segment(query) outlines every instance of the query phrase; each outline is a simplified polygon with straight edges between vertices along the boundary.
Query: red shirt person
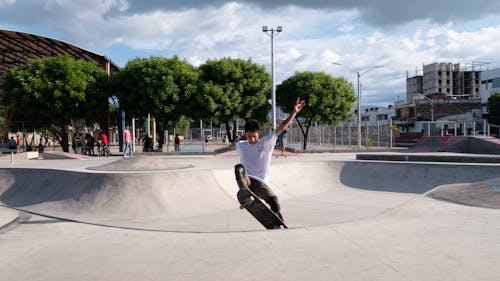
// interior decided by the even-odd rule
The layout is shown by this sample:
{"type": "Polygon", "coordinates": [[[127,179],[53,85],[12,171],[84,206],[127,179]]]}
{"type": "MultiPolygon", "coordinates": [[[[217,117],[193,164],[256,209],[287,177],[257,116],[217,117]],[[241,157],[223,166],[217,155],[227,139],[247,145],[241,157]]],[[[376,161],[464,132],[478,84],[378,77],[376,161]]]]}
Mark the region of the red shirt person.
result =
{"type": "Polygon", "coordinates": [[[107,135],[103,132],[100,136],[101,141],[103,145],[107,145],[108,144],[108,140],[107,135]]]}

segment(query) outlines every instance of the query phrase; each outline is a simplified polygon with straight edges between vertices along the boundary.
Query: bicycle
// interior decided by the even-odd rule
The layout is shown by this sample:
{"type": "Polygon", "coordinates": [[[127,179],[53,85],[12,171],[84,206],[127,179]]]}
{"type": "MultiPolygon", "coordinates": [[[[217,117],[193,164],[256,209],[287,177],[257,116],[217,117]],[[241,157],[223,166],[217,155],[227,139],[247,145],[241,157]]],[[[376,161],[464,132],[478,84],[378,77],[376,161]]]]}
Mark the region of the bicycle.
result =
{"type": "Polygon", "coordinates": [[[103,144],[101,150],[102,156],[104,156],[109,157],[111,154],[111,152],[109,148],[108,144],[103,144]]]}
{"type": "Polygon", "coordinates": [[[98,140],[98,148],[97,155],[100,156],[104,156],[109,157],[111,154],[108,144],[102,144],[102,141],[100,140],[98,140]]]}

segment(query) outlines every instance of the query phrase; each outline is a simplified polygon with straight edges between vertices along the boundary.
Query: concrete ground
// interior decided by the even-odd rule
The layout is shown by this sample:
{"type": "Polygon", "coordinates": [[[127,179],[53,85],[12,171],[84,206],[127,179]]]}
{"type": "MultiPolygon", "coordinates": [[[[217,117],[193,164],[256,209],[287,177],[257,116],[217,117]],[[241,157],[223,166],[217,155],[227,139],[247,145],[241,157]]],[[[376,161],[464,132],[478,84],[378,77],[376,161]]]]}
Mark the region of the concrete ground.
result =
{"type": "Polygon", "coordinates": [[[120,157],[54,160],[0,160],[0,273],[3,280],[307,280],[498,280],[500,249],[500,164],[362,161],[353,153],[290,154],[286,157],[272,158],[272,187],[280,197],[283,213],[290,228],[286,230],[265,230],[245,211],[241,211],[235,197],[237,188],[234,182],[233,167],[239,160],[231,153],[214,156],[185,156],[135,157],[127,160],[120,157]]]}

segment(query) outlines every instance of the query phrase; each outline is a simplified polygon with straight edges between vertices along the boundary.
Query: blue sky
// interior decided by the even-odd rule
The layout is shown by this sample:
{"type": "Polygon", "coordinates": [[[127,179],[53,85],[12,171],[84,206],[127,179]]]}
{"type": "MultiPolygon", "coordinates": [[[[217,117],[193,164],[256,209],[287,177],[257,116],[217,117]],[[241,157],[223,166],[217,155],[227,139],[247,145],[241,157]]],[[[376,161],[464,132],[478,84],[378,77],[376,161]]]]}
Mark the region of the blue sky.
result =
{"type": "Polygon", "coordinates": [[[177,55],[195,65],[199,65],[209,59],[228,57],[248,58],[270,69],[270,38],[261,31],[264,24],[270,27],[283,26],[283,32],[275,37],[275,70],[277,84],[298,71],[320,71],[336,76],[342,76],[356,84],[356,71],[363,72],[375,65],[383,65],[364,74],[361,78],[363,96],[362,105],[385,105],[393,103],[399,97],[405,97],[405,80],[407,71],[412,75],[425,64],[441,61],[469,65],[473,62],[487,62],[490,69],[500,67],[500,1],[481,0],[471,1],[462,0],[420,1],[386,0],[365,0],[253,1],[210,1],[196,0],[174,1],[148,0],[88,0],[84,1],[56,0],[0,0],[0,29],[22,31],[58,39],[106,56],[122,67],[135,57],[163,56],[168,57],[177,55]],[[331,62],[343,63],[346,67],[332,64],[331,62]]]}

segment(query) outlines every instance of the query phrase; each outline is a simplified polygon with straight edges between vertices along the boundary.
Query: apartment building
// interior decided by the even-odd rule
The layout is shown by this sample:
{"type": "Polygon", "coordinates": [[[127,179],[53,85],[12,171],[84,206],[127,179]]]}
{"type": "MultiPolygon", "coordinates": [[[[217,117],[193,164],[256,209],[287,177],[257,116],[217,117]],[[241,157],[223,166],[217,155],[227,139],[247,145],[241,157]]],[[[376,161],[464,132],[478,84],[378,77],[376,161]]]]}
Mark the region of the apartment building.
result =
{"type": "Polygon", "coordinates": [[[488,98],[495,93],[500,91],[500,68],[496,68],[491,70],[483,71],[481,77],[481,102],[482,112],[487,115],[487,106],[488,98]]]}
{"type": "Polygon", "coordinates": [[[480,98],[481,72],[472,68],[471,70],[461,69],[460,64],[444,63],[432,63],[423,67],[422,88],[422,94],[432,99],[438,98],[451,99],[473,99],[480,98]]]}
{"type": "MultiPolygon", "coordinates": [[[[422,74],[406,78],[406,99],[395,102],[395,116],[393,119],[394,124],[400,128],[400,132],[416,132],[421,131],[421,124],[431,122],[435,124],[442,122],[468,122],[472,123],[477,122],[481,117],[481,84],[485,87],[492,87],[493,79],[488,83],[481,80],[482,71],[476,69],[478,67],[465,68],[461,68],[459,64],[445,63],[440,62],[422,66],[422,74]]],[[[492,76],[493,77],[500,77],[500,70],[492,76]]],[[[494,86],[500,87],[500,79],[495,82],[499,82],[494,86]]]]}
{"type": "MultiPolygon", "coordinates": [[[[396,111],[396,120],[403,121],[414,120],[435,121],[447,116],[461,114],[473,111],[475,116],[481,115],[477,113],[480,108],[481,90],[481,79],[482,71],[474,69],[461,69],[460,64],[456,64],[439,62],[423,66],[423,70],[422,75],[416,75],[412,77],[407,77],[406,82],[406,102],[400,102],[395,105],[396,111]]],[[[500,77],[500,69],[494,76],[500,77]]],[[[500,78],[497,85],[500,87],[500,78]]]]}
{"type": "Polygon", "coordinates": [[[407,102],[409,102],[413,101],[416,96],[423,93],[423,75],[416,75],[412,77],[407,77],[406,84],[407,102]]]}

